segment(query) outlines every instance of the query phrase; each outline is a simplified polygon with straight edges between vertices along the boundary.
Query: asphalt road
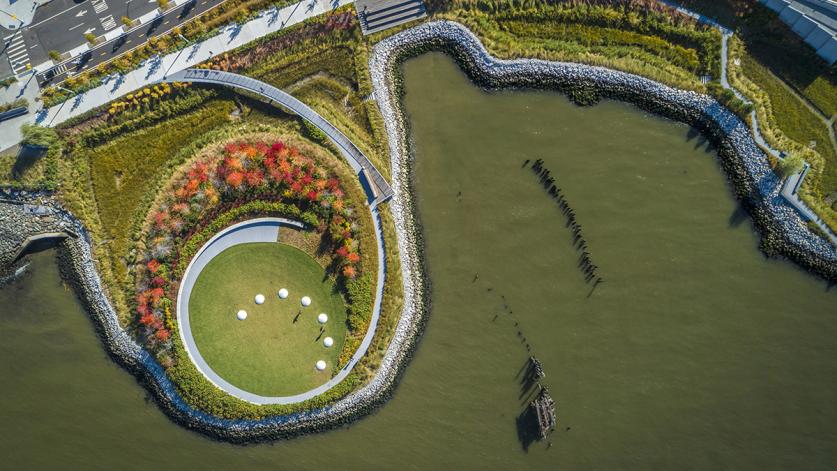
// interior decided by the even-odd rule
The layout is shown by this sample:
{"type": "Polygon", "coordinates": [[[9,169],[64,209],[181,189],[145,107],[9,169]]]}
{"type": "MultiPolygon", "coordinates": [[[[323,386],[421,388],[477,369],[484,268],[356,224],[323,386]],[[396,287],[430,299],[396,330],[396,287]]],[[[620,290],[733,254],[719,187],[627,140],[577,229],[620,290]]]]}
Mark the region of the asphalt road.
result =
{"type": "MultiPolygon", "coordinates": [[[[53,0],[38,8],[31,24],[16,32],[5,30],[3,47],[0,51],[4,57],[0,60],[9,62],[13,71],[19,74],[50,60],[49,51],[67,52],[87,43],[83,35],[90,33],[99,36],[122,26],[121,19],[124,15],[134,20],[158,8],[157,0],[53,0]]],[[[158,35],[222,2],[224,0],[197,0],[172,9],[160,18],[143,26],[136,31],[92,51],[77,65],[47,81],[39,75],[39,83],[56,83],[67,77],[67,73],[76,73],[112,58],[146,41],[148,37],[158,35]]]]}
{"type": "MultiPolygon", "coordinates": [[[[135,30],[107,43],[98,46],[80,57],[78,64],[73,64],[67,69],[47,79],[42,74],[38,75],[39,85],[44,86],[57,83],[67,78],[69,74],[75,74],[104,62],[142,44],[150,37],[159,35],[192,18],[206,11],[225,0],[193,0],[195,1],[168,10],[165,14],[135,30]]],[[[156,0],[153,4],[145,0],[133,0],[130,4],[124,0],[110,0],[117,2],[125,8],[131,8],[131,17],[135,18],[156,8],[156,0]],[[134,4],[138,4],[137,9],[133,10],[134,4]],[[139,2],[148,2],[146,5],[139,2]]],[[[78,13],[72,14],[79,9],[75,8],[61,17],[64,25],[69,25],[73,21],[68,22],[68,18],[74,18],[78,13]]],[[[64,31],[53,35],[73,38],[71,32],[64,31]]],[[[84,43],[83,37],[81,41],[75,40],[66,51],[84,43]]],[[[82,9],[90,9],[90,0],[81,1],[82,9]]],[[[93,34],[102,34],[104,30],[95,30],[93,34]]],[[[77,28],[83,32],[86,26],[77,28]]],[[[72,2],[72,0],[53,0],[58,1],[72,2]]]]}

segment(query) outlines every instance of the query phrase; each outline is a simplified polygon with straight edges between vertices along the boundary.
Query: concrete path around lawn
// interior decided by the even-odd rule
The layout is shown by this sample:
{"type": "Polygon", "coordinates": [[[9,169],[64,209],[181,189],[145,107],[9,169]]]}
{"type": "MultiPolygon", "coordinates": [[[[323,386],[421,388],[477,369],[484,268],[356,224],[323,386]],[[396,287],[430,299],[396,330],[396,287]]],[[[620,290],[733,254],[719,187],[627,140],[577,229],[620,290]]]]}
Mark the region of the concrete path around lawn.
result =
{"type": "Polygon", "coordinates": [[[240,244],[258,242],[276,242],[279,238],[279,230],[283,225],[303,230],[304,225],[299,222],[282,218],[267,217],[251,219],[234,225],[218,233],[198,251],[186,269],[182,278],[177,298],[177,315],[178,329],[188,355],[197,368],[212,384],[235,397],[257,405],[282,404],[292,404],[310,399],[327,391],[342,381],[365,354],[373,338],[380,315],[385,269],[382,226],[376,208],[370,207],[374,221],[379,263],[374,306],[369,327],[363,340],[348,363],[330,380],[314,389],[293,396],[271,397],[257,395],[234,386],[216,374],[201,356],[192,336],[188,308],[188,301],[195,283],[201,271],[213,258],[226,249],[240,244]]]}

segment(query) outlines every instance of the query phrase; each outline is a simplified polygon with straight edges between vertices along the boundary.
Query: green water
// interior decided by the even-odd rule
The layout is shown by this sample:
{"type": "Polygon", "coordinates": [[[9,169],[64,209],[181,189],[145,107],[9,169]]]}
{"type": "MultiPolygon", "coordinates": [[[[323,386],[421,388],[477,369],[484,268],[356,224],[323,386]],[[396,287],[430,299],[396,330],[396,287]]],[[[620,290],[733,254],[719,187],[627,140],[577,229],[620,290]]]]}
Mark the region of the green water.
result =
{"type": "Polygon", "coordinates": [[[37,255],[28,278],[0,292],[0,469],[324,469],[777,469],[833,469],[837,456],[837,293],[785,262],[764,260],[749,222],[740,216],[711,150],[686,127],[653,117],[616,102],[580,110],[556,94],[525,92],[487,94],[472,87],[446,57],[428,54],[406,64],[407,108],[411,115],[417,155],[417,191],[427,237],[434,306],[426,334],[393,399],[376,414],[342,430],[271,445],[240,447],[215,443],[170,423],[129,376],[106,358],[87,318],[58,278],[51,252],[37,255]],[[547,383],[558,404],[559,428],[552,436],[552,447],[537,442],[524,453],[514,424],[524,399],[515,377],[527,356],[512,317],[545,367],[547,383]],[[559,212],[520,163],[542,157],[558,180],[583,227],[592,257],[606,281],[589,297],[559,212]]]}

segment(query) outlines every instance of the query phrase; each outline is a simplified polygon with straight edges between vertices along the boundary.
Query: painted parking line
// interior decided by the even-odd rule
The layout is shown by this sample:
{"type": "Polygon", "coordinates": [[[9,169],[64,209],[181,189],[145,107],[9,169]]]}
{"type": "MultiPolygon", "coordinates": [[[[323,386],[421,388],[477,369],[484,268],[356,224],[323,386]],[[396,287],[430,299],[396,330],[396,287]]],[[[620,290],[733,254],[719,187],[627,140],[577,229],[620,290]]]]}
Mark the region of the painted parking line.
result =
{"type": "Polygon", "coordinates": [[[106,53],[108,52],[104,51],[100,53],[100,56],[104,56],[108,54],[106,53]]]}

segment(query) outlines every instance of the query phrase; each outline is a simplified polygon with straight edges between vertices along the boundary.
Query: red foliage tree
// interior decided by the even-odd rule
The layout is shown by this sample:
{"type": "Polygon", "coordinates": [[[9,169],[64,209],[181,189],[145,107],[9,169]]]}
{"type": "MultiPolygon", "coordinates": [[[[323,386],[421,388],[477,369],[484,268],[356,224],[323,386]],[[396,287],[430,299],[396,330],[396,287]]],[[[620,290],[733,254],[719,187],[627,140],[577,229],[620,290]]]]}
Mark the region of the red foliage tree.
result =
{"type": "Polygon", "coordinates": [[[170,338],[171,334],[169,330],[164,328],[156,331],[155,336],[159,341],[164,342],[168,340],[170,338]]]}
{"type": "Polygon", "coordinates": [[[148,293],[152,304],[156,306],[165,293],[163,288],[158,287],[151,289],[148,293]]]}
{"type": "Polygon", "coordinates": [[[355,267],[348,265],[343,268],[342,272],[345,277],[349,278],[353,278],[356,276],[357,272],[355,268],[355,267]]]}
{"type": "Polygon", "coordinates": [[[244,178],[244,174],[237,171],[233,171],[227,175],[225,180],[227,184],[231,186],[232,188],[236,188],[240,187],[243,182],[244,178]]]}
{"type": "Polygon", "coordinates": [[[190,180],[197,180],[201,182],[204,182],[208,180],[208,165],[204,162],[197,162],[190,170],[187,175],[190,180]]]}
{"type": "Polygon", "coordinates": [[[247,184],[252,187],[257,188],[261,186],[264,182],[264,173],[260,170],[257,169],[246,172],[245,176],[247,184]]]}
{"type": "Polygon", "coordinates": [[[145,301],[141,302],[143,303],[138,304],[136,311],[141,316],[148,314],[150,312],[150,308],[149,307],[145,301]]]}
{"type": "Polygon", "coordinates": [[[155,259],[151,259],[146,265],[148,269],[151,273],[157,273],[160,267],[160,262],[155,259]]]}
{"type": "Polygon", "coordinates": [[[285,144],[280,141],[275,141],[271,146],[270,150],[274,153],[278,154],[282,152],[285,148],[285,144]]]}
{"type": "Polygon", "coordinates": [[[263,155],[267,155],[270,150],[270,147],[265,143],[261,141],[257,142],[254,146],[259,154],[265,156],[263,155]]]}
{"type": "Polygon", "coordinates": [[[155,227],[159,230],[164,229],[169,216],[167,211],[161,210],[153,214],[155,215],[153,217],[155,223],[155,227]]]}

